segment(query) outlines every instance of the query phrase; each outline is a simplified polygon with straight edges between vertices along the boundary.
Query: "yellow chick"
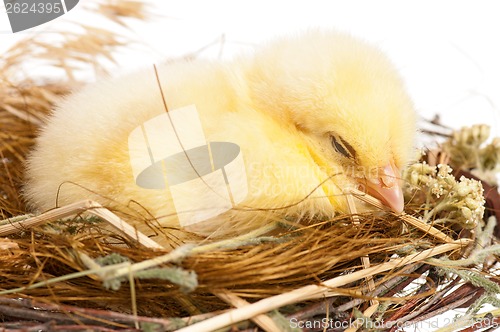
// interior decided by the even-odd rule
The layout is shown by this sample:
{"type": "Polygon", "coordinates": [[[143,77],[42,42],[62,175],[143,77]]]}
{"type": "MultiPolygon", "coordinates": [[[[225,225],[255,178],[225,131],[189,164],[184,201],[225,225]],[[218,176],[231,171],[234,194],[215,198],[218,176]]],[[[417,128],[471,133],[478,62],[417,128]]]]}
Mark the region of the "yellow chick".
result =
{"type": "MultiPolygon", "coordinates": [[[[304,33],[270,42],[250,55],[244,55],[228,62],[199,60],[175,62],[158,66],[159,83],[152,67],[136,73],[97,82],[70,96],[56,108],[39,135],[36,146],[28,161],[25,195],[35,210],[41,211],[89,198],[117,210],[132,208],[154,218],[163,227],[184,227],[211,232],[221,226],[228,231],[243,225],[254,227],[265,222],[268,216],[306,218],[331,216],[348,211],[344,193],[349,187],[363,188],[397,213],[402,212],[404,203],[399,179],[401,169],[407,164],[412,153],[416,128],[416,114],[400,77],[388,58],[376,48],[351,36],[334,31],[312,30],[304,33]],[[203,137],[209,142],[230,142],[239,147],[244,164],[241,176],[246,187],[238,202],[231,201],[234,208],[206,220],[184,223],[168,182],[180,180],[168,180],[164,188],[155,184],[140,185],[131,157],[131,133],[144,127],[154,119],[166,114],[160,86],[170,113],[190,105],[195,105],[203,137]]],[[[204,179],[206,193],[192,191],[190,198],[194,208],[211,189],[204,179]]],[[[152,165],[167,168],[167,164],[158,164],[148,145],[152,165]]],[[[176,139],[191,130],[181,124],[176,139]]],[[[139,222],[138,229],[150,234],[149,227],[139,222]]],[[[212,172],[223,166],[214,166],[212,161],[212,172]]]]}

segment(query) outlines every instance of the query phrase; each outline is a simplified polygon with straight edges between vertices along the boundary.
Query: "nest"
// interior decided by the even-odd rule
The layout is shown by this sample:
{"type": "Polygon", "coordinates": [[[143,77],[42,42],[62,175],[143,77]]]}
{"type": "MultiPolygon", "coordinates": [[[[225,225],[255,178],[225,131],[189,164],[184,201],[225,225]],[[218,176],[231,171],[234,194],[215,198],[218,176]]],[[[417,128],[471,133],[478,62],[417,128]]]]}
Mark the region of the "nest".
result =
{"type": "MultiPolygon", "coordinates": [[[[80,70],[105,71],[100,62],[113,60],[113,51],[127,45],[127,41],[110,31],[84,25],[81,33],[61,32],[61,42],[55,46],[34,38],[19,42],[0,58],[0,159],[0,211],[2,218],[0,235],[9,236],[0,240],[0,299],[1,327],[6,330],[173,331],[209,331],[219,329],[235,331],[312,331],[399,330],[403,327],[414,326],[451,309],[468,308],[465,314],[444,330],[472,331],[499,324],[500,316],[496,311],[479,314],[479,310],[486,302],[498,306],[499,280],[496,276],[498,253],[496,217],[500,201],[492,175],[499,169],[500,142],[496,139],[486,144],[489,133],[487,126],[473,126],[453,133],[433,120],[440,132],[436,149],[429,151],[405,172],[406,213],[398,216],[379,212],[358,214],[352,205],[352,214],[302,224],[297,220],[274,220],[248,234],[222,240],[211,240],[184,234],[190,243],[178,241],[174,249],[160,247],[128,226],[129,216],[119,216],[95,202],[85,201],[33,216],[22,200],[23,164],[40,125],[58,99],[83,83],[77,77],[80,70]],[[62,77],[57,83],[19,75],[27,64],[36,60],[61,71],[62,77]]],[[[147,17],[146,10],[139,1],[109,1],[93,2],[90,10],[120,24],[125,24],[129,18],[142,19],[147,17]]],[[[352,192],[349,199],[362,199],[382,210],[381,203],[359,192],[352,192]]]]}

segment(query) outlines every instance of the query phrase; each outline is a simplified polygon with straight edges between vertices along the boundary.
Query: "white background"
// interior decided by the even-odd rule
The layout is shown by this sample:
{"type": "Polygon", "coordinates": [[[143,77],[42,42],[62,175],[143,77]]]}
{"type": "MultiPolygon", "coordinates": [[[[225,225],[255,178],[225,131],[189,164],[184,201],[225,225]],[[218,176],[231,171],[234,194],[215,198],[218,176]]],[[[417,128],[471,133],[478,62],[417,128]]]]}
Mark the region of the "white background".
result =
{"type": "MultiPolygon", "coordinates": [[[[127,71],[195,51],[224,35],[225,41],[222,51],[222,58],[229,58],[235,53],[248,50],[275,35],[291,33],[311,27],[336,28],[348,32],[379,45],[397,65],[406,81],[409,91],[420,114],[428,119],[440,113],[443,123],[455,127],[477,123],[491,124],[495,133],[500,136],[499,118],[500,98],[500,10],[500,1],[423,0],[407,1],[402,0],[362,1],[321,1],[317,0],[299,1],[231,1],[227,0],[209,1],[177,0],[158,1],[148,0],[152,6],[153,20],[147,23],[132,22],[132,29],[128,31],[120,30],[146,46],[134,46],[132,50],[122,51],[118,56],[120,70],[127,71]]],[[[37,33],[50,33],[51,29],[57,30],[64,20],[85,21],[88,17],[81,11],[81,6],[90,4],[90,0],[80,0],[80,4],[65,16],[45,25],[14,35],[10,31],[5,10],[0,10],[0,53],[16,40],[37,33]]],[[[221,45],[213,45],[199,56],[215,58],[219,56],[221,45]]],[[[424,331],[433,330],[424,324],[417,330],[424,331]]]]}

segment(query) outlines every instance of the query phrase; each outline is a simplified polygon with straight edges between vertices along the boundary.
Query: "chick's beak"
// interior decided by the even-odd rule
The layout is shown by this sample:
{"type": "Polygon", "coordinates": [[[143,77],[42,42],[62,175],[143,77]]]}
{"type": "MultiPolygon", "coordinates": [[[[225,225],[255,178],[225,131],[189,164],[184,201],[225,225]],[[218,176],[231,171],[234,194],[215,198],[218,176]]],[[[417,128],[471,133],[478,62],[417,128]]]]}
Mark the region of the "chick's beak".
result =
{"type": "Polygon", "coordinates": [[[392,162],[381,168],[377,178],[370,178],[365,181],[366,189],[367,193],[379,199],[394,212],[398,214],[402,212],[404,208],[404,199],[402,190],[399,181],[400,175],[400,171],[392,162]]]}

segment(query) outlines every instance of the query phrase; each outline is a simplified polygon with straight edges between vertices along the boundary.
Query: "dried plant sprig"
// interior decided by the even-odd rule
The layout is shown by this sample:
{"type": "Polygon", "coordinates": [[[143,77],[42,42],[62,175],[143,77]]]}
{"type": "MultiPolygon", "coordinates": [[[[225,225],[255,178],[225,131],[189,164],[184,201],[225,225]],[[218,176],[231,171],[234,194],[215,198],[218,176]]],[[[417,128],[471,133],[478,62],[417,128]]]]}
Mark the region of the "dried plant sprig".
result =
{"type": "Polygon", "coordinates": [[[442,148],[449,156],[451,160],[450,162],[453,167],[457,169],[472,170],[474,174],[491,183],[496,185],[496,180],[495,173],[499,171],[500,163],[500,138],[493,138],[489,144],[485,144],[490,137],[490,126],[483,124],[464,127],[459,130],[454,131],[449,139],[442,144],[442,148]]]}
{"type": "MultiPolygon", "coordinates": [[[[151,268],[133,273],[133,277],[139,279],[154,279],[165,280],[179,286],[182,292],[188,293],[196,289],[198,285],[197,274],[193,271],[187,271],[178,267],[159,267],[155,268],[151,268]]],[[[131,261],[127,257],[114,253],[111,254],[103,257],[99,257],[93,261],[102,266],[107,266],[131,261]]],[[[107,289],[118,290],[123,282],[128,280],[131,278],[121,277],[115,277],[104,281],[104,287],[107,289]]],[[[85,261],[89,264],[90,257],[81,255],[80,258],[85,257],[85,261]]],[[[96,266],[96,264],[92,264],[92,266],[96,266]]]]}
{"type": "Polygon", "coordinates": [[[408,166],[403,175],[406,184],[405,189],[405,196],[417,204],[421,204],[421,209],[425,211],[422,219],[427,223],[431,221],[435,224],[442,223],[458,223],[465,228],[474,228],[477,224],[482,222],[485,208],[485,204],[484,191],[481,182],[462,176],[458,182],[452,174],[452,169],[447,165],[440,164],[435,167],[423,162],[408,166]],[[421,195],[415,195],[416,192],[421,195]]]}

